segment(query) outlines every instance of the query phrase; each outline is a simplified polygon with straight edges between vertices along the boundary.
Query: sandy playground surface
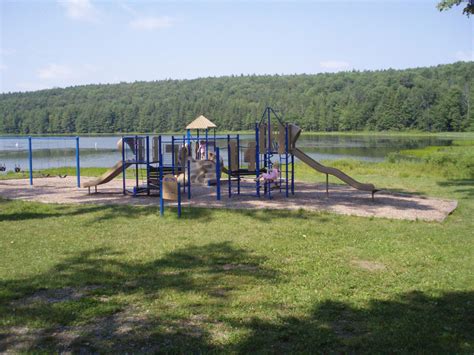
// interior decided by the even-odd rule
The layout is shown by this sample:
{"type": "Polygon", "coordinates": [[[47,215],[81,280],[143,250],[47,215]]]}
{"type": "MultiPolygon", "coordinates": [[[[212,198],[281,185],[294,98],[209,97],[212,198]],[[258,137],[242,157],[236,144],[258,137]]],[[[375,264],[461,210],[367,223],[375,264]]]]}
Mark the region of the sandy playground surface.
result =
{"type": "MultiPolygon", "coordinates": [[[[370,193],[356,190],[344,185],[329,185],[329,197],[326,196],[325,184],[319,184],[296,182],[295,187],[295,195],[286,198],[284,192],[272,191],[272,200],[264,197],[259,198],[248,195],[233,195],[229,198],[227,192],[227,184],[222,185],[221,201],[216,200],[215,187],[193,185],[192,190],[192,197],[190,202],[183,194],[182,206],[234,209],[273,209],[294,210],[301,209],[315,211],[328,211],[340,214],[370,217],[381,217],[397,219],[433,221],[443,221],[457,206],[457,201],[394,193],[382,192],[377,193],[373,202],[370,193]]],[[[122,194],[122,179],[117,179],[105,185],[98,186],[98,193],[89,195],[86,188],[77,189],[75,177],[67,177],[63,179],[56,177],[36,178],[32,188],[27,179],[9,180],[0,180],[0,196],[9,199],[16,199],[49,203],[112,204],[159,205],[159,198],[155,196],[146,196],[134,197],[122,194]]],[[[255,193],[254,189],[242,189],[242,192],[255,193]]],[[[92,178],[82,177],[82,184],[92,178]]],[[[173,202],[166,205],[174,205],[173,202]]]]}

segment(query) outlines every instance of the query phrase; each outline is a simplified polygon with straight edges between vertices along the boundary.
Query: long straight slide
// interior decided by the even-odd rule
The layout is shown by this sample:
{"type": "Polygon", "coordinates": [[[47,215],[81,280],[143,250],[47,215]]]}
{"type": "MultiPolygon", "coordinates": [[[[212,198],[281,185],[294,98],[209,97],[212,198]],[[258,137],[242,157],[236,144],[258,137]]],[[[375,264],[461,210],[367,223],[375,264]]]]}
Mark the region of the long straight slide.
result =
{"type": "MultiPolygon", "coordinates": [[[[122,161],[119,161],[118,163],[114,165],[111,169],[107,170],[103,175],[96,179],[88,182],[84,182],[83,187],[92,187],[108,183],[109,182],[122,173],[123,170],[122,161]]],[[[125,164],[125,169],[129,167],[131,165],[128,163],[125,164]]]]}
{"type": "Polygon", "coordinates": [[[307,155],[302,151],[295,147],[293,150],[294,157],[295,156],[303,162],[315,170],[321,173],[332,175],[336,177],[356,189],[366,191],[372,192],[372,194],[378,191],[373,184],[369,184],[361,183],[352,178],[340,170],[335,168],[325,166],[319,163],[307,155]]]}

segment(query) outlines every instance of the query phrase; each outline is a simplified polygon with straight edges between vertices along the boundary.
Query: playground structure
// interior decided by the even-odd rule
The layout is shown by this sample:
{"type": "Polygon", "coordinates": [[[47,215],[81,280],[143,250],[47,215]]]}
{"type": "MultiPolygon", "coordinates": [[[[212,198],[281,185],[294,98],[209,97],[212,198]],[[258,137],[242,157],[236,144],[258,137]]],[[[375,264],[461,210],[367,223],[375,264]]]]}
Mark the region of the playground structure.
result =
{"type": "Polygon", "coordinates": [[[267,107],[262,114],[260,121],[256,122],[254,140],[244,141],[237,135],[216,136],[215,131],[216,126],[204,116],[200,116],[187,126],[186,135],[169,137],[144,135],[124,136],[118,143],[118,147],[122,154],[122,160],[101,177],[82,185],[87,188],[94,187],[97,193],[97,186],[108,182],[122,173],[123,185],[123,194],[140,195],[157,195],[161,197],[160,204],[162,212],[164,208],[163,200],[180,200],[182,194],[187,194],[187,200],[191,200],[193,183],[216,187],[216,200],[221,200],[222,188],[226,184],[228,198],[234,195],[248,195],[258,197],[264,196],[271,199],[273,191],[284,192],[286,197],[295,193],[294,169],[295,157],[315,170],[326,175],[326,194],[329,194],[329,175],[333,175],[354,188],[372,193],[372,199],[376,191],[374,185],[360,183],[340,170],[322,165],[295,146],[302,130],[296,125],[283,122],[279,115],[271,107],[267,107]],[[271,170],[277,162],[279,175],[273,179],[260,179],[261,175],[271,170]],[[133,179],[127,178],[127,171],[131,171],[133,179]],[[211,137],[208,132],[209,127],[214,130],[211,137]],[[199,134],[204,131],[204,137],[199,134]]]}
{"type": "MultiPolygon", "coordinates": [[[[359,190],[371,192],[373,198],[377,190],[374,185],[361,183],[336,168],[324,166],[297,148],[296,144],[302,130],[296,125],[284,122],[276,111],[270,107],[266,107],[259,121],[255,123],[255,133],[252,139],[241,139],[240,135],[216,135],[216,125],[204,116],[200,116],[186,127],[186,134],[178,136],[146,135],[123,136],[118,142],[117,147],[121,154],[121,160],[97,179],[88,181],[81,185],[91,194],[91,188],[98,193],[98,186],[106,184],[122,174],[122,194],[136,196],[143,195],[160,197],[160,213],[164,214],[164,201],[168,200],[178,202],[178,215],[181,215],[181,203],[182,195],[186,195],[187,201],[192,199],[192,185],[198,184],[214,188],[216,199],[221,200],[223,190],[226,189],[228,197],[243,195],[272,199],[274,192],[284,193],[285,198],[295,194],[295,157],[316,171],[326,175],[326,194],[329,195],[329,175],[333,175],[350,186],[359,190]],[[275,176],[268,178],[270,172],[276,172],[275,176]]],[[[58,140],[75,140],[76,158],[77,186],[81,187],[80,172],[79,137],[17,137],[28,141],[29,182],[33,185],[33,144],[35,140],[45,139],[58,140]]]]}

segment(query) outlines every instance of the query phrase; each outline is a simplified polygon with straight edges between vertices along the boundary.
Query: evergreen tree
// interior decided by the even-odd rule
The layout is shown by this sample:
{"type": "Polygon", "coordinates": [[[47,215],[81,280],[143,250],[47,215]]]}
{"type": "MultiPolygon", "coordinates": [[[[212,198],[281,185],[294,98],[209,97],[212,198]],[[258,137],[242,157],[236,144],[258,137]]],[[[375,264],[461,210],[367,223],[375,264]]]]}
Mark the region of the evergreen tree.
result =
{"type": "Polygon", "coordinates": [[[351,72],[311,75],[258,76],[254,75],[188,80],[171,80],[148,82],[123,83],[111,85],[91,85],[26,93],[0,94],[0,133],[90,133],[183,131],[186,124],[202,113],[209,117],[223,130],[253,129],[255,121],[259,120],[264,107],[268,105],[280,110],[286,121],[296,123],[306,130],[332,131],[337,130],[397,130],[404,129],[474,131],[473,111],[470,107],[474,97],[472,81],[474,74],[474,62],[459,62],[453,64],[417,69],[351,72]]]}

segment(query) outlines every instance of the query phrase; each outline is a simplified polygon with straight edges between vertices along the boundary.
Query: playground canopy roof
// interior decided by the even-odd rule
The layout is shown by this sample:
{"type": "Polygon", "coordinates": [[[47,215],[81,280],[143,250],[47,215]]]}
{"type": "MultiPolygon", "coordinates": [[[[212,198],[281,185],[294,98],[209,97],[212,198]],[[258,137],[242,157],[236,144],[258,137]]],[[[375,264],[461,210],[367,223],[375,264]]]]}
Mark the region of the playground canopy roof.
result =
{"type": "Polygon", "coordinates": [[[203,115],[198,116],[196,119],[186,126],[186,129],[201,129],[216,128],[217,126],[203,115]]]}

